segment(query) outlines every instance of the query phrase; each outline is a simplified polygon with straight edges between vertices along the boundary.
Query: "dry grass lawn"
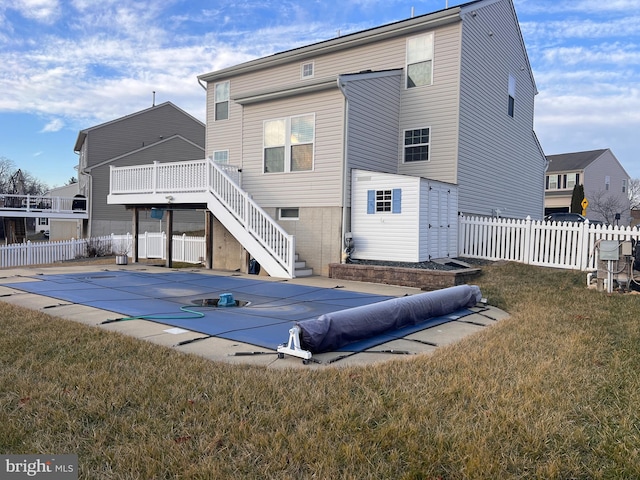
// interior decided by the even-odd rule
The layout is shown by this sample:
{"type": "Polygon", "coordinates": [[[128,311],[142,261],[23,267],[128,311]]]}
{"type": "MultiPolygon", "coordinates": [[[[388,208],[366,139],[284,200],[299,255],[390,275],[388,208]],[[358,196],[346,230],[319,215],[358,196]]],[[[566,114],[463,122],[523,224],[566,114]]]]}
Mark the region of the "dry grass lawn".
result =
{"type": "Polygon", "coordinates": [[[491,303],[511,313],[511,318],[430,356],[420,356],[371,367],[287,371],[219,364],[141,341],[0,303],[0,453],[77,453],[80,461],[80,479],[221,479],[225,478],[332,479],[385,479],[640,478],[640,296],[609,295],[585,290],[585,274],[511,264],[488,266],[477,283],[491,303]]]}

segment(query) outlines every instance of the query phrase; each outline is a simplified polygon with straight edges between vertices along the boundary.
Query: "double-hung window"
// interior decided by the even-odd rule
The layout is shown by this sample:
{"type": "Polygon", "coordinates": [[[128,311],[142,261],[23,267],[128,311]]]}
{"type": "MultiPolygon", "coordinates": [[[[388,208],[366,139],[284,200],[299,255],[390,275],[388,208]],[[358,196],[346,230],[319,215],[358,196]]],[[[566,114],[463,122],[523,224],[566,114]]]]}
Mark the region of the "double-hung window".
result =
{"type": "Polygon", "coordinates": [[[429,161],[430,139],[430,127],[425,128],[404,130],[404,162],[429,161]]]}
{"type": "Polygon", "coordinates": [[[406,88],[412,88],[427,85],[431,85],[433,80],[433,33],[412,37],[407,39],[406,48],[406,88]]]}
{"type": "Polygon", "coordinates": [[[214,120],[217,121],[221,120],[225,120],[229,118],[229,81],[215,84],[214,91],[214,120]]]}
{"type": "Polygon", "coordinates": [[[312,170],[313,164],[315,129],[315,114],[310,114],[302,115],[264,121],[263,129],[264,173],[306,171],[312,170]]]}

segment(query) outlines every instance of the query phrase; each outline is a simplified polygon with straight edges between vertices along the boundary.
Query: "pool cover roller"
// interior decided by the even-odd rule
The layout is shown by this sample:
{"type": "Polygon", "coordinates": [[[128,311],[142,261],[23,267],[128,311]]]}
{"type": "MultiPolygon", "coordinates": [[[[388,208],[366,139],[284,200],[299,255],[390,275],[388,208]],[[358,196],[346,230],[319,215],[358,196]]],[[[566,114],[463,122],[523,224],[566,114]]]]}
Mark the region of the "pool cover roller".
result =
{"type": "Polygon", "coordinates": [[[432,318],[449,314],[458,310],[476,305],[482,299],[479,287],[472,285],[461,285],[434,291],[392,299],[376,303],[324,314],[315,319],[304,320],[297,323],[300,337],[300,347],[314,353],[334,351],[350,343],[409,326],[417,325],[432,318]]]}

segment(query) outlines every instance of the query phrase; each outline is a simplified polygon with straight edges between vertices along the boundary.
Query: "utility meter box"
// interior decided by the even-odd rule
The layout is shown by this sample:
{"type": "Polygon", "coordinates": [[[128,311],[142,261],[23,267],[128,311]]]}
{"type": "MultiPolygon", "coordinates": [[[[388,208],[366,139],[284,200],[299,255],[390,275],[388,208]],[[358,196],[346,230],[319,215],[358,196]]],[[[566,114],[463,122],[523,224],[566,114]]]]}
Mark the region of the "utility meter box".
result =
{"type": "Polygon", "coordinates": [[[599,245],[600,257],[599,255],[600,260],[619,260],[619,249],[620,243],[617,241],[606,241],[602,240],[599,245]]]}

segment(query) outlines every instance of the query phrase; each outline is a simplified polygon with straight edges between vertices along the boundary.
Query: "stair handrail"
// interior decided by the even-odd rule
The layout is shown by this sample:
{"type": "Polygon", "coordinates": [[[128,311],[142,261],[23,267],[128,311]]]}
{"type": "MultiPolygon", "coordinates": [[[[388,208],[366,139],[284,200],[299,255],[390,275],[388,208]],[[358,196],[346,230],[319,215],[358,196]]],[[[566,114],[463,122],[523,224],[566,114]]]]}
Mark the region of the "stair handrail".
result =
{"type": "Polygon", "coordinates": [[[250,233],[292,278],[294,277],[295,261],[295,237],[287,233],[268,213],[263,210],[239,184],[239,168],[226,164],[220,164],[208,158],[207,182],[210,192],[242,225],[245,230],[250,233]]]}

